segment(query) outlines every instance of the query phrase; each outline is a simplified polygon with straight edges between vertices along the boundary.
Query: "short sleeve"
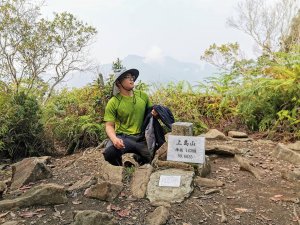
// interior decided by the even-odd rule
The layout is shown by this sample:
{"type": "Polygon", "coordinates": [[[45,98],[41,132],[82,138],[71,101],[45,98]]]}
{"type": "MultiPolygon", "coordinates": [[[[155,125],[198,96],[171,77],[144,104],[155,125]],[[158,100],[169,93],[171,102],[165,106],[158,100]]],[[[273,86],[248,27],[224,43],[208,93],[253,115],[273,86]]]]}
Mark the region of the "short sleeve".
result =
{"type": "Polygon", "coordinates": [[[141,91],[141,96],[144,100],[146,102],[146,106],[147,108],[152,106],[152,104],[150,100],[148,95],[144,92],[141,91]]]}
{"type": "Polygon", "coordinates": [[[116,122],[116,110],[117,110],[115,106],[116,106],[116,102],[115,102],[114,98],[111,98],[108,102],[105,109],[104,117],[104,121],[107,122],[116,122]]]}

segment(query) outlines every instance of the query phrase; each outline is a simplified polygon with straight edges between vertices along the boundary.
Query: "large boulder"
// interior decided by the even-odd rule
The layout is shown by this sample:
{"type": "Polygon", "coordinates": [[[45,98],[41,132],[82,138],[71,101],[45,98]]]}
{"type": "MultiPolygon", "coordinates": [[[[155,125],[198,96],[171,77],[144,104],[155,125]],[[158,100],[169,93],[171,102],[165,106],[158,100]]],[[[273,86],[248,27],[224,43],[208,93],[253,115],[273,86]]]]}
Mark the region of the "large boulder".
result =
{"type": "Polygon", "coordinates": [[[164,170],[161,170],[154,173],[150,176],[150,180],[148,184],[147,191],[147,197],[150,201],[151,203],[158,202],[169,202],[167,203],[181,202],[186,198],[190,196],[190,194],[193,190],[193,186],[192,183],[194,175],[194,171],[188,171],[177,169],[168,169],[164,170]],[[180,176],[180,185],[179,187],[175,187],[159,186],[159,183],[161,175],[174,176],[180,176]]]}
{"type": "Polygon", "coordinates": [[[52,176],[52,172],[50,168],[44,164],[47,162],[48,158],[42,157],[40,158],[36,157],[32,157],[30,158],[26,158],[19,162],[12,165],[12,183],[10,187],[13,191],[28,183],[50,178],[52,176]]]}
{"type": "Polygon", "coordinates": [[[54,205],[66,203],[67,201],[66,191],[65,191],[64,187],[56,184],[41,184],[41,185],[34,187],[19,197],[15,199],[11,200],[6,200],[0,201],[0,210],[9,210],[16,207],[28,207],[36,205],[54,205]]]}

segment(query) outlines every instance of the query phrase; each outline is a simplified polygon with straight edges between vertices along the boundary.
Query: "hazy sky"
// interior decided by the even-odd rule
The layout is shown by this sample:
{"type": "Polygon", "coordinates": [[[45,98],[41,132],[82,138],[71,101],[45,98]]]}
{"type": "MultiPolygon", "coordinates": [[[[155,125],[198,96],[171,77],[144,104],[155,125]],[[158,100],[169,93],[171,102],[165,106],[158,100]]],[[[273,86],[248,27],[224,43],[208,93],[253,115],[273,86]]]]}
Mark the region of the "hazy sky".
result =
{"type": "Polygon", "coordinates": [[[218,44],[238,41],[247,54],[251,54],[253,47],[253,43],[251,39],[240,31],[231,28],[226,25],[226,19],[235,13],[235,7],[239,1],[237,0],[126,0],[46,0],[46,3],[42,10],[43,14],[51,19],[52,12],[59,12],[66,11],[75,15],[81,20],[97,28],[98,32],[96,41],[92,47],[92,53],[98,63],[102,64],[106,63],[110,63],[118,57],[122,59],[130,54],[134,54],[146,57],[150,61],[159,61],[165,56],[169,56],[179,60],[187,62],[200,63],[200,56],[213,42],[218,44]]]}

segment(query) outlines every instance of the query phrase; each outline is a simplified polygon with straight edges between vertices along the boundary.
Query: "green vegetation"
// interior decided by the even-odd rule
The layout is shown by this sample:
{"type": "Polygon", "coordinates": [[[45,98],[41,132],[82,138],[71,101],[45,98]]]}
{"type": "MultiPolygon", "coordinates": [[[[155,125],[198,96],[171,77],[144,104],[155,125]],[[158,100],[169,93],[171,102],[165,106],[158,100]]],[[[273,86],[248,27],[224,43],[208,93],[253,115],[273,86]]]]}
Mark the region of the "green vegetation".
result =
{"type": "Polygon", "coordinates": [[[300,97],[299,70],[300,54],[299,47],[296,47],[288,53],[279,52],[273,53],[272,57],[263,55],[255,61],[240,61],[236,60],[230,71],[222,75],[218,80],[211,83],[211,89],[213,93],[219,95],[224,101],[231,102],[233,108],[229,107],[250,131],[256,131],[265,132],[270,137],[281,136],[281,138],[296,139],[300,137],[299,132],[300,123],[299,110],[300,97]],[[213,90],[217,83],[219,88],[213,90]]]}
{"type": "Polygon", "coordinates": [[[87,58],[87,54],[86,50],[91,43],[96,33],[96,29],[78,20],[74,15],[65,12],[59,14],[55,14],[53,20],[47,20],[40,17],[40,6],[35,1],[29,0],[2,0],[0,6],[0,86],[1,89],[15,93],[22,91],[27,95],[32,93],[39,98],[45,103],[51,96],[55,88],[60,83],[71,73],[75,71],[80,71],[91,68],[91,63],[87,58]]]}
{"type": "Polygon", "coordinates": [[[76,89],[69,91],[65,89],[58,94],[54,95],[47,103],[44,108],[44,114],[43,119],[45,127],[50,136],[68,149],[67,152],[72,153],[77,149],[83,147],[96,146],[100,140],[104,140],[104,130],[102,122],[104,107],[101,101],[102,97],[98,86],[88,86],[81,89],[76,89]]]}
{"type": "Polygon", "coordinates": [[[129,166],[131,167],[125,167],[124,172],[124,178],[126,181],[130,181],[130,179],[131,179],[134,172],[135,172],[135,167],[133,166],[129,166]]]}
{"type": "Polygon", "coordinates": [[[45,136],[43,126],[40,120],[41,116],[41,111],[38,103],[33,96],[27,96],[23,92],[10,96],[1,92],[0,99],[0,155],[8,158],[16,159],[28,156],[41,155],[47,153],[46,151],[51,149],[50,147],[51,141],[45,136]]]}

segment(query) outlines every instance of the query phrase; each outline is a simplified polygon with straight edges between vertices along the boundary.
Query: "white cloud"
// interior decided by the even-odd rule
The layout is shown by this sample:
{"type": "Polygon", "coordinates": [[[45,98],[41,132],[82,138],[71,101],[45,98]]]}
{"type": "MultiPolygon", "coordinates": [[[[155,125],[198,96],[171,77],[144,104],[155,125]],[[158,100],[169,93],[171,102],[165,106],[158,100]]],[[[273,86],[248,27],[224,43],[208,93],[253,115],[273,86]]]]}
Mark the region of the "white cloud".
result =
{"type": "MultiPolygon", "coordinates": [[[[73,0],[72,3],[74,6],[78,7],[91,8],[92,5],[94,9],[96,7],[114,8],[120,7],[125,4],[125,0],[108,0],[110,1],[104,0],[84,0],[86,1],[78,0],[73,0]]],[[[63,3],[67,4],[65,5],[70,5],[70,3],[68,3],[67,1],[63,3]]],[[[57,0],[53,0],[55,1],[57,0]]]]}
{"type": "Polygon", "coordinates": [[[162,64],[164,62],[164,58],[161,48],[157,47],[158,46],[153,46],[146,54],[144,61],[146,63],[158,63],[162,64]]]}

